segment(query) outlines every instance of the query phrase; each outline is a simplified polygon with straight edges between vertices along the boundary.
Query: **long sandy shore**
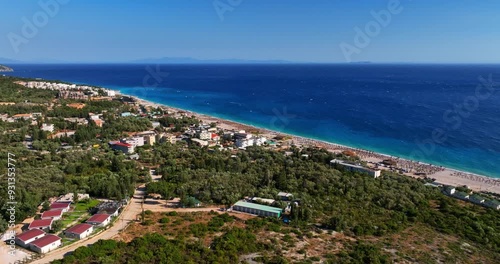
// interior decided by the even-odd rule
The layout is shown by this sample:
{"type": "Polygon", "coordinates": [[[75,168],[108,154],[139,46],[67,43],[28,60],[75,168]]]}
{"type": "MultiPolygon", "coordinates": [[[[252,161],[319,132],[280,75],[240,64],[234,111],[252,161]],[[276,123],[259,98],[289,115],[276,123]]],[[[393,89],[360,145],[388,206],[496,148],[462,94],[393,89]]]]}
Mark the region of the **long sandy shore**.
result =
{"type": "Polygon", "coordinates": [[[408,176],[416,178],[428,178],[435,179],[435,183],[454,186],[465,186],[477,192],[488,192],[500,194],[500,179],[453,169],[405,159],[384,154],[333,143],[270,130],[220,118],[194,112],[184,109],[173,107],[163,104],[156,103],[116,91],[116,94],[131,97],[138,101],[142,105],[154,107],[160,107],[173,112],[184,112],[201,120],[205,123],[210,123],[215,122],[220,128],[228,130],[245,130],[249,132],[257,133],[268,138],[285,137],[288,144],[305,147],[308,146],[323,148],[329,151],[335,152],[352,151],[371,167],[376,167],[379,169],[396,171],[408,176]],[[388,159],[396,163],[395,165],[386,167],[377,165],[381,162],[388,159]]]}

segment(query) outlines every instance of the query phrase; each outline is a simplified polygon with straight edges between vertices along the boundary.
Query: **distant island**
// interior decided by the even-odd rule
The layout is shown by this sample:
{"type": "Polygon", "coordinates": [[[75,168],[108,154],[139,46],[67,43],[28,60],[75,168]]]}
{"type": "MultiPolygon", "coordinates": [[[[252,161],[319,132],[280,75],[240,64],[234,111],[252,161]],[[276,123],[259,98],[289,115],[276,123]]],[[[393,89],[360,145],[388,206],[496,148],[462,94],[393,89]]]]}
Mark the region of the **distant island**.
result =
{"type": "Polygon", "coordinates": [[[12,68],[2,65],[0,65],[0,72],[12,72],[13,70],[12,68]]]}

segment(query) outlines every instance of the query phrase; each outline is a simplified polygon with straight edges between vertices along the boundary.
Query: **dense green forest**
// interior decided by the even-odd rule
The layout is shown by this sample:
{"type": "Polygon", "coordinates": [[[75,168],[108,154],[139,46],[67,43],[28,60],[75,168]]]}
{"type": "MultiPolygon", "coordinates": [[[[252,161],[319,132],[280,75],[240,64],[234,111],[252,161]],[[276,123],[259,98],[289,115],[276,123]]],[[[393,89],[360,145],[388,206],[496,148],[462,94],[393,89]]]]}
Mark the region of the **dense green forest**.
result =
{"type": "MultiPolygon", "coordinates": [[[[0,77],[0,86],[1,90],[0,97],[0,101],[5,102],[17,102],[15,103],[25,102],[43,104],[49,103],[53,99],[54,99],[58,92],[49,90],[39,89],[35,89],[27,88],[21,85],[12,82],[22,79],[6,77],[0,77]]],[[[0,109],[0,112],[4,112],[4,109],[0,109]]]]}
{"type": "MultiPolygon", "coordinates": [[[[166,143],[155,147],[148,159],[161,165],[157,172],[163,176],[162,181],[147,184],[148,192],[161,194],[165,197],[179,197],[194,196],[203,202],[229,205],[245,196],[255,196],[267,198],[275,198],[278,191],[292,192],[299,202],[298,206],[292,205],[291,213],[287,216],[292,220],[289,225],[305,233],[315,227],[340,232],[350,237],[358,239],[357,243],[345,243],[346,250],[328,257],[330,263],[389,263],[389,256],[381,250],[380,246],[368,241],[401,233],[405,230],[415,227],[430,236],[437,234],[459,238],[466,243],[477,245],[489,259],[500,260],[500,212],[482,207],[462,202],[442,194],[440,189],[424,185],[425,182],[393,173],[384,173],[382,177],[375,179],[364,174],[352,173],[330,166],[328,162],[336,156],[328,151],[313,149],[292,149],[293,155],[287,157],[284,153],[256,147],[237,154],[227,151],[211,150],[183,144],[174,145],[166,143]],[[308,158],[304,158],[301,154],[308,154],[308,158]]],[[[247,221],[248,229],[253,233],[271,220],[247,221]]],[[[260,259],[265,263],[288,263],[278,253],[274,258],[260,259]]],[[[195,225],[192,229],[198,234],[206,232],[211,228],[195,225]]],[[[457,262],[458,256],[449,257],[449,262],[457,262]]],[[[200,262],[201,263],[233,263],[228,261],[200,262]]],[[[270,250],[269,246],[261,245],[260,250],[270,250]]],[[[191,255],[191,250],[184,249],[184,254],[191,255]]],[[[284,225],[275,221],[273,225],[284,225]]],[[[283,203],[277,204],[283,208],[283,203]]]]}
{"type": "Polygon", "coordinates": [[[306,225],[310,223],[319,223],[325,227],[354,236],[374,235],[379,236],[400,231],[416,223],[422,223],[444,233],[455,234],[465,239],[479,243],[492,250],[500,251],[500,211],[472,205],[462,206],[457,200],[443,195],[439,189],[423,185],[423,182],[396,174],[386,173],[381,178],[375,179],[363,174],[345,172],[329,166],[329,161],[334,158],[333,154],[323,150],[307,149],[301,151],[295,149],[292,156],[286,156],[282,153],[255,147],[239,153],[235,159],[230,152],[211,151],[193,146],[163,144],[156,146],[153,159],[162,165],[158,171],[163,177],[163,181],[147,185],[150,192],[161,193],[164,197],[193,195],[203,202],[230,205],[245,196],[255,196],[273,199],[279,191],[291,192],[301,201],[294,218],[296,225],[306,225]],[[309,159],[302,158],[302,154],[309,154],[309,159]]]}
{"type": "MultiPolygon", "coordinates": [[[[7,169],[7,153],[16,153],[16,193],[15,198],[17,203],[16,218],[18,222],[30,216],[34,215],[39,205],[48,198],[67,193],[80,192],[88,193],[92,196],[99,197],[120,199],[131,196],[135,188],[135,184],[140,176],[144,176],[148,172],[140,170],[136,163],[132,161],[123,161],[124,157],[111,151],[103,153],[96,150],[85,152],[63,152],[55,154],[48,153],[44,154],[27,150],[23,147],[13,147],[7,146],[1,154],[0,166],[7,169]]],[[[0,233],[6,229],[5,220],[8,216],[6,203],[7,184],[0,184],[0,224],[0,233]]],[[[4,174],[0,179],[6,183],[4,174]]]]}
{"type": "MultiPolygon", "coordinates": [[[[120,199],[132,195],[136,183],[140,177],[146,175],[148,171],[143,171],[137,163],[132,161],[126,161],[124,156],[109,149],[105,142],[123,134],[123,124],[127,124],[128,128],[138,130],[149,127],[151,122],[146,119],[127,121],[118,121],[108,124],[108,132],[93,125],[73,127],[77,130],[75,137],[48,139],[48,133],[40,130],[39,126],[42,122],[41,117],[34,126],[28,121],[19,121],[11,123],[0,121],[0,143],[4,149],[0,153],[0,165],[2,169],[0,176],[0,233],[4,231],[7,225],[6,219],[9,215],[7,211],[7,180],[6,173],[8,152],[15,155],[16,177],[16,188],[15,199],[17,203],[16,222],[22,221],[26,218],[35,214],[39,205],[48,198],[75,191],[84,192],[96,197],[100,197],[120,199]],[[75,146],[77,151],[66,152],[59,150],[63,142],[75,146]],[[33,149],[38,151],[30,150],[23,144],[27,135],[32,137],[33,149]],[[99,143],[103,146],[98,149],[89,148],[90,143],[99,143]],[[101,136],[100,140],[96,139],[97,134],[101,136]]],[[[30,89],[11,82],[16,78],[0,78],[0,101],[26,102],[37,102],[42,105],[22,104],[0,106],[0,112],[12,114],[38,111],[56,117],[80,117],[77,110],[63,106],[48,110],[47,104],[56,98],[57,92],[40,89],[30,89]]],[[[127,109],[125,105],[118,102],[87,102],[86,111],[120,111],[122,106],[127,109]]],[[[72,123],[56,118],[55,126],[61,128],[72,128],[72,123]]]]}

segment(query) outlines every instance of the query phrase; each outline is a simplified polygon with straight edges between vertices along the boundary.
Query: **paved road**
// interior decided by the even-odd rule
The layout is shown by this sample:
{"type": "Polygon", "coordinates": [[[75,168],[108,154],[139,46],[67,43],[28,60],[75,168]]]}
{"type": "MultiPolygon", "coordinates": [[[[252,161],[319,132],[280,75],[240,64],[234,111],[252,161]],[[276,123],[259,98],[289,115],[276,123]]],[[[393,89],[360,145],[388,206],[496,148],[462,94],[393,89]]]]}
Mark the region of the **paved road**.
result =
{"type": "Polygon", "coordinates": [[[49,263],[54,260],[61,259],[67,254],[77,249],[78,247],[91,245],[101,239],[111,239],[116,235],[130,222],[136,220],[136,216],[142,211],[141,206],[142,200],[144,196],[145,186],[143,185],[136,190],[134,195],[130,202],[120,215],[119,219],[115,222],[113,226],[99,234],[88,239],[82,240],[70,245],[48,253],[44,258],[31,262],[34,264],[44,264],[49,263]]]}

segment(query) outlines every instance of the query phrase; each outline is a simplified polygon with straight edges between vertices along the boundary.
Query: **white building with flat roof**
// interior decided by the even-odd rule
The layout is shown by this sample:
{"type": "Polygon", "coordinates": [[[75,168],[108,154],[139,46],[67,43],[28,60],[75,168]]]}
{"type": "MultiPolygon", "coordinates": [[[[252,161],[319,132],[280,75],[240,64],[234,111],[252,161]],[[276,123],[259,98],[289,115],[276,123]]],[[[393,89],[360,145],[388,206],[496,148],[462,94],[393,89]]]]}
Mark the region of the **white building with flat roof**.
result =
{"type": "Polygon", "coordinates": [[[128,138],[122,140],[123,143],[126,143],[131,145],[135,147],[144,146],[144,137],[140,136],[137,136],[128,138]]]}
{"type": "Polygon", "coordinates": [[[332,165],[337,164],[344,168],[344,169],[348,170],[352,172],[356,172],[365,173],[375,178],[379,178],[381,174],[381,170],[377,170],[365,167],[358,165],[345,162],[341,160],[339,160],[335,159],[330,161],[331,166],[332,165]]]}
{"type": "Polygon", "coordinates": [[[43,123],[41,127],[41,130],[49,132],[53,132],[54,130],[54,124],[49,124],[43,123]]]}
{"type": "Polygon", "coordinates": [[[199,139],[204,140],[210,140],[211,138],[212,133],[207,131],[203,131],[198,134],[199,139]]]}
{"type": "Polygon", "coordinates": [[[253,146],[254,144],[254,140],[250,138],[251,139],[243,138],[239,138],[235,140],[235,145],[239,148],[245,148],[249,146],[253,146]]]}

